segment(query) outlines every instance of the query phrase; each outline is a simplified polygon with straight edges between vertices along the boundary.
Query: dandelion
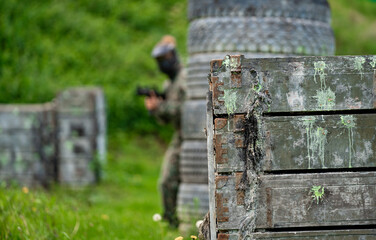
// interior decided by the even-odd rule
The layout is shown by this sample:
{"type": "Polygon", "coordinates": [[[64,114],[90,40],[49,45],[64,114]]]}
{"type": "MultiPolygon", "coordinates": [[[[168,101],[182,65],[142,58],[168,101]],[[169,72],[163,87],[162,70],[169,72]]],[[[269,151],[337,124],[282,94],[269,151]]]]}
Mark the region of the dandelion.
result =
{"type": "Polygon", "coordinates": [[[105,214],[102,214],[101,217],[103,220],[108,221],[109,220],[109,216],[105,214]]]}
{"type": "Polygon", "coordinates": [[[195,225],[196,225],[196,226],[198,229],[203,222],[203,220],[198,220],[195,225]]]}
{"type": "Polygon", "coordinates": [[[197,236],[192,235],[190,236],[191,240],[196,240],[197,238],[197,236]]]}
{"type": "Polygon", "coordinates": [[[180,236],[174,239],[175,240],[183,240],[183,238],[184,237],[180,236]]]}
{"type": "Polygon", "coordinates": [[[27,187],[23,187],[22,190],[22,191],[24,194],[28,194],[29,193],[29,189],[27,187]]]}
{"type": "Polygon", "coordinates": [[[157,222],[161,221],[162,218],[160,214],[157,213],[153,215],[153,221],[157,222]]]}

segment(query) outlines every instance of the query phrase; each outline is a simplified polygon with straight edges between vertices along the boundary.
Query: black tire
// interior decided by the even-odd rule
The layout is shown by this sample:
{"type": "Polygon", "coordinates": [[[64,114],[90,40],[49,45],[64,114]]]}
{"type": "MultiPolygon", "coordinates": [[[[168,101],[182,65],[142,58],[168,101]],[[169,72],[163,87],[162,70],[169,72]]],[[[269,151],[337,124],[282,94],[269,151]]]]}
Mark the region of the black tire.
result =
{"type": "Polygon", "coordinates": [[[207,156],[206,139],[201,140],[188,140],[184,141],[182,145],[180,159],[181,159],[180,166],[180,171],[181,181],[184,183],[199,183],[208,184],[208,167],[207,156]]]}
{"type": "Polygon", "coordinates": [[[178,198],[178,207],[177,209],[179,221],[187,223],[192,223],[198,220],[203,218],[209,209],[208,184],[197,184],[183,183],[179,185],[178,198]]]}
{"type": "Polygon", "coordinates": [[[206,127],[206,102],[204,99],[198,100],[189,100],[185,102],[183,106],[182,117],[182,131],[184,139],[206,139],[205,133],[204,131],[206,127]]]}
{"type": "Polygon", "coordinates": [[[220,18],[211,18],[199,19],[192,21],[189,28],[188,48],[189,54],[220,52],[247,52],[293,54],[304,55],[333,55],[335,50],[334,45],[334,36],[330,24],[305,20],[281,18],[263,18],[241,17],[224,17],[220,18]]]}
{"type": "Polygon", "coordinates": [[[189,20],[200,18],[217,17],[225,17],[229,16],[234,17],[255,17],[259,18],[266,17],[273,17],[294,18],[311,20],[325,22],[330,22],[330,18],[331,18],[329,5],[327,0],[287,0],[282,2],[281,0],[234,0],[230,1],[222,0],[189,0],[188,11],[188,16],[189,20]]]}

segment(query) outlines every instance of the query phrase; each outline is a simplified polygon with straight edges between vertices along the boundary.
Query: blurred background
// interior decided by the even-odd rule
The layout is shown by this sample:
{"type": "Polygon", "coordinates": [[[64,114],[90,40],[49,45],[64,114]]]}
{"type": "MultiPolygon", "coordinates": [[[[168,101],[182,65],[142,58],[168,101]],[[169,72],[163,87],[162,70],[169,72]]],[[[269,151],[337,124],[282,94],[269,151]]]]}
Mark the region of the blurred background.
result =
{"type": "MultiPolygon", "coordinates": [[[[17,0],[0,1],[0,103],[39,103],[51,101],[60,91],[73,86],[97,86],[103,88],[107,102],[108,132],[108,153],[103,180],[99,185],[78,189],[70,189],[55,185],[48,191],[1,185],[0,192],[0,239],[173,239],[179,235],[178,231],[168,229],[164,223],[153,221],[152,216],[162,211],[157,187],[157,181],[163,154],[172,135],[172,127],[158,124],[145,108],[143,97],[135,95],[137,86],[154,86],[160,89],[166,77],[160,73],[151,53],[153,47],[165,33],[176,37],[178,51],[183,64],[187,58],[186,42],[188,26],[187,13],[187,0],[106,0],[38,0],[21,1],[17,0]]],[[[335,34],[337,55],[376,55],[376,0],[329,0],[332,11],[332,26],[335,34]]]]}

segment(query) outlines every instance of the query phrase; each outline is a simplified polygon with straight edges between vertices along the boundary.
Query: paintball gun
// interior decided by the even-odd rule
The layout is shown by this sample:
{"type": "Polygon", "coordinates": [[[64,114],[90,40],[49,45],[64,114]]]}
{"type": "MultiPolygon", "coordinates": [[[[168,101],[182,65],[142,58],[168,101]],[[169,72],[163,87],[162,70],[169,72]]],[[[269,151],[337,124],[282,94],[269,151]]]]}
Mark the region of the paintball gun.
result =
{"type": "Polygon", "coordinates": [[[141,96],[145,96],[150,97],[152,95],[153,91],[154,93],[157,97],[162,97],[160,98],[165,99],[165,94],[163,93],[158,92],[155,88],[141,87],[137,87],[137,95],[141,96]]]}

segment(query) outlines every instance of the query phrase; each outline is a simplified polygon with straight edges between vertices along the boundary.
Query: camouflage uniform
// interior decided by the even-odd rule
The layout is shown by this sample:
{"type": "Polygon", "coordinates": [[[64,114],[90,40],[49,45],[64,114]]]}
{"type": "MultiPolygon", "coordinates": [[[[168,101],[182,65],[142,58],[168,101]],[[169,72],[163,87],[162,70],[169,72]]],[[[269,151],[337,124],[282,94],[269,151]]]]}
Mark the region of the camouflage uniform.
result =
{"type": "Polygon", "coordinates": [[[182,104],[185,96],[185,70],[181,69],[175,81],[167,80],[168,84],[165,88],[166,99],[160,104],[156,110],[152,111],[152,113],[161,123],[172,123],[175,129],[175,132],[171,142],[165,154],[159,181],[159,186],[161,191],[164,210],[164,218],[173,226],[178,226],[178,221],[176,213],[177,199],[177,195],[179,183],[179,157],[182,140],[180,121],[182,104]]]}

